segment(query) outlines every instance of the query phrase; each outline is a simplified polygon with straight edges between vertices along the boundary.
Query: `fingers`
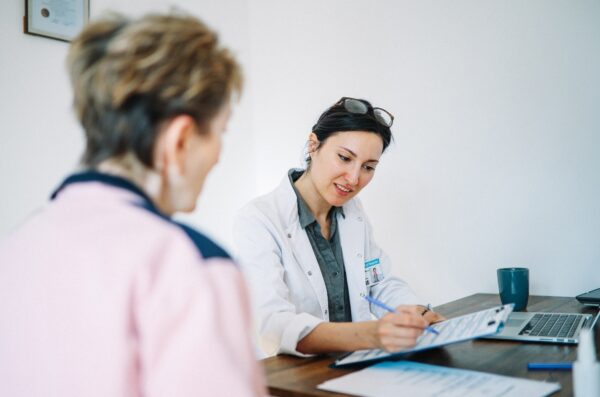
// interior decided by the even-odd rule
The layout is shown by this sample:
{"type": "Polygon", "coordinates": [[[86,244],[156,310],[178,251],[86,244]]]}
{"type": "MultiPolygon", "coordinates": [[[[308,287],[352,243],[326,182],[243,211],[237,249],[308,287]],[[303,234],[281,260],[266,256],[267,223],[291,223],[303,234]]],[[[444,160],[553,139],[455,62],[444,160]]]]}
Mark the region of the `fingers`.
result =
{"type": "Polygon", "coordinates": [[[425,317],[411,311],[407,312],[389,313],[382,317],[387,322],[393,323],[397,326],[411,327],[416,328],[423,329],[429,325],[429,321],[425,317]]]}
{"type": "Polygon", "coordinates": [[[422,315],[423,311],[423,306],[417,305],[401,305],[396,308],[396,312],[413,314],[422,315]]]}
{"type": "Polygon", "coordinates": [[[380,348],[391,352],[414,346],[418,338],[422,333],[424,328],[430,323],[420,315],[411,310],[399,313],[390,313],[381,318],[378,322],[377,335],[380,348]]]}
{"type": "Polygon", "coordinates": [[[381,341],[381,345],[379,348],[387,352],[393,353],[409,349],[415,346],[416,342],[416,339],[412,340],[403,338],[383,338],[381,341]]]}
{"type": "Polygon", "coordinates": [[[429,310],[423,314],[423,306],[417,305],[401,305],[396,308],[397,311],[403,313],[412,313],[421,315],[429,324],[447,320],[445,317],[433,311],[429,310]]]}
{"type": "Polygon", "coordinates": [[[435,312],[427,312],[424,316],[425,319],[431,324],[443,321],[447,320],[446,319],[445,317],[435,312]]]}

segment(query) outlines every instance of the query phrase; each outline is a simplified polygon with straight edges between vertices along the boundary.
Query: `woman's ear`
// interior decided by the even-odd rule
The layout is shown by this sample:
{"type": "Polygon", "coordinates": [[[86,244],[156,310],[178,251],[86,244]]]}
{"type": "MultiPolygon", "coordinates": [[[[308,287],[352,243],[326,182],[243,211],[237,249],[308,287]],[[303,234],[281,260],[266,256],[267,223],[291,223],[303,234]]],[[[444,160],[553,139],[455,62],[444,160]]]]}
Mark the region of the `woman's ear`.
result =
{"type": "Polygon", "coordinates": [[[159,172],[164,173],[168,169],[172,172],[174,171],[181,176],[184,172],[187,153],[187,149],[190,139],[195,132],[196,124],[193,118],[188,115],[179,115],[170,120],[162,127],[155,147],[154,160],[155,167],[159,172]]]}
{"type": "Polygon", "coordinates": [[[308,145],[308,154],[310,154],[314,152],[318,149],[320,143],[315,133],[311,132],[309,135],[308,140],[307,147],[308,145]]]}

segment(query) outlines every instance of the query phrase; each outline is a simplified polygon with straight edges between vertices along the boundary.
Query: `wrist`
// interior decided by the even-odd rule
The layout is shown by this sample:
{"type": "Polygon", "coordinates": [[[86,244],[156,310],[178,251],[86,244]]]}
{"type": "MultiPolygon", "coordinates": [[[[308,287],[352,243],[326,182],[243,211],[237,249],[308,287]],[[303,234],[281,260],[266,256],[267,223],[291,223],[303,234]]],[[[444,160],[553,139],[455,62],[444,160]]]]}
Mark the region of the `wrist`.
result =
{"type": "Polygon", "coordinates": [[[366,345],[365,348],[370,349],[377,348],[381,347],[379,336],[379,321],[375,320],[365,321],[365,325],[367,329],[365,341],[366,345]]]}

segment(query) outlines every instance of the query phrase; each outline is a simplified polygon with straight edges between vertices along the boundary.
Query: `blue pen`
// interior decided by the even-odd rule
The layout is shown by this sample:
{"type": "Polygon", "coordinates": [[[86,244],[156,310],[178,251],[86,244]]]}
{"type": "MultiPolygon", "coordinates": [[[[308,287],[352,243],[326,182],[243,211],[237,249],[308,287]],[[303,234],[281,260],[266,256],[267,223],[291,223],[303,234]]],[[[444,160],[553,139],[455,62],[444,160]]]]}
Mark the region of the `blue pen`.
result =
{"type": "Polygon", "coordinates": [[[572,370],[572,363],[568,362],[531,362],[526,366],[530,370],[572,370]]]}
{"type": "MultiPolygon", "coordinates": [[[[388,306],[382,302],[368,295],[365,295],[364,298],[371,303],[384,309],[392,313],[396,313],[398,312],[394,309],[388,306]]],[[[439,331],[436,330],[430,326],[428,326],[423,329],[429,332],[434,334],[439,335],[439,331]]]]}

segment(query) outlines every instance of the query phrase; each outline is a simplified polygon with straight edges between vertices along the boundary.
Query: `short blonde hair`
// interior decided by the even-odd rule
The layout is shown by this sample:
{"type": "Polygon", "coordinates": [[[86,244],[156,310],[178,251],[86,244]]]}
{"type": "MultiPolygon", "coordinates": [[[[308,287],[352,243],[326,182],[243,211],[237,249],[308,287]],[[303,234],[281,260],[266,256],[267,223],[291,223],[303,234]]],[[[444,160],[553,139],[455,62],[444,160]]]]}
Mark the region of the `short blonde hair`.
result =
{"type": "Polygon", "coordinates": [[[193,117],[201,129],[235,93],[240,94],[242,85],[241,69],[229,51],[219,45],[217,35],[197,18],[183,15],[149,15],[132,21],[120,15],[113,14],[88,25],[71,44],[67,61],[74,93],[74,109],[86,133],[86,147],[82,160],[84,164],[93,167],[103,160],[132,152],[146,166],[152,167],[154,145],[161,123],[183,113],[193,117]]]}

